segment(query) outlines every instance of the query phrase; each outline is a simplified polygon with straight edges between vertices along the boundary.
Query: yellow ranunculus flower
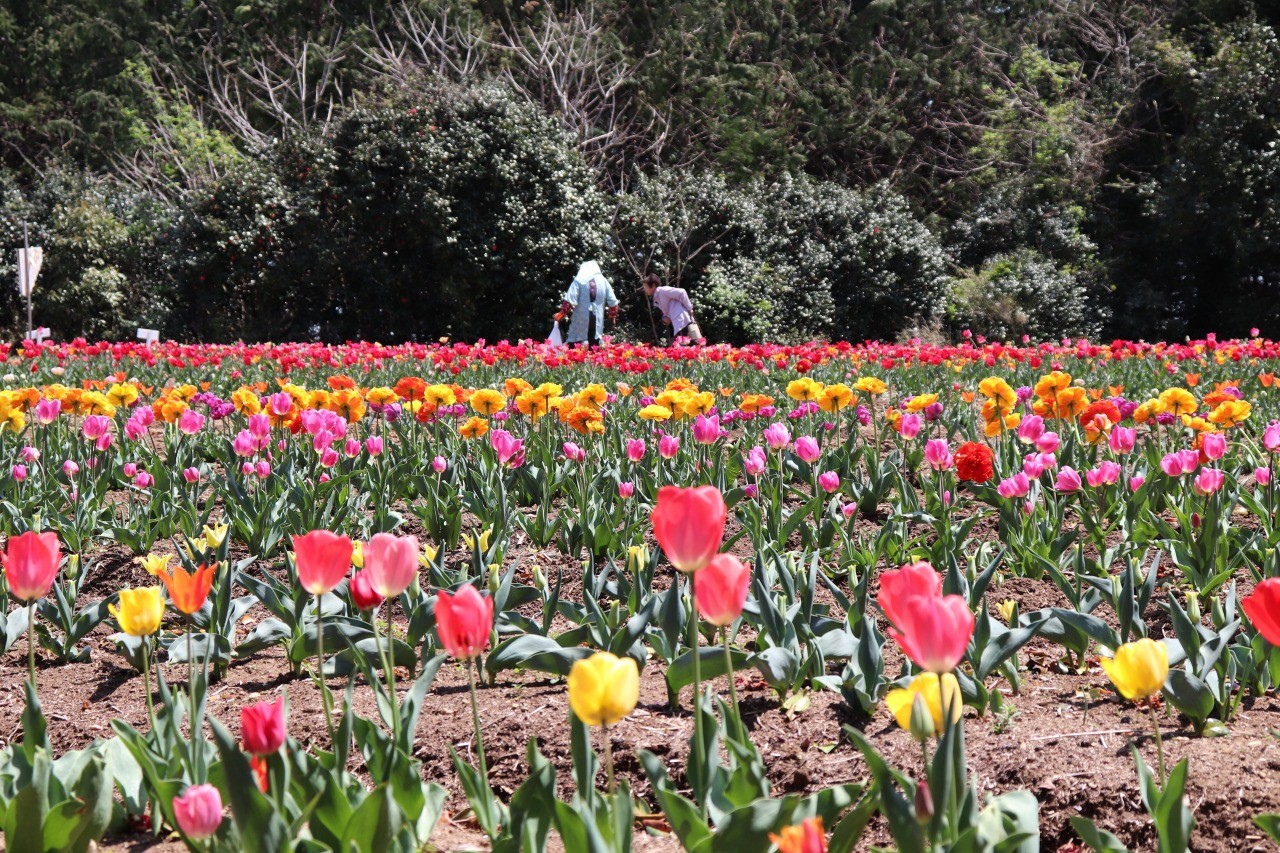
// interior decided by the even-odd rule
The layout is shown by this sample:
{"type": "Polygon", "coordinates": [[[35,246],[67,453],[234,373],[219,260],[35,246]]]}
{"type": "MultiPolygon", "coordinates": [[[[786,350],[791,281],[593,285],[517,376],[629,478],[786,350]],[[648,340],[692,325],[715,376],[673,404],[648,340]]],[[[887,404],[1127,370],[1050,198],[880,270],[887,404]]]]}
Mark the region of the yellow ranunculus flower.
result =
{"type": "Polygon", "coordinates": [[[857,380],[854,386],[857,391],[873,395],[880,395],[886,393],[887,389],[887,384],[877,377],[865,376],[857,380]]]}
{"type": "Polygon", "coordinates": [[[469,402],[473,410],[482,416],[489,417],[506,407],[507,398],[501,393],[493,389],[483,388],[475,391],[470,398],[469,402]]]}
{"type": "Polygon", "coordinates": [[[664,406],[654,403],[642,408],[638,414],[640,418],[644,420],[664,421],[672,418],[672,410],[664,406]]]}
{"type": "Polygon", "coordinates": [[[138,589],[123,588],[119,593],[120,606],[109,605],[109,611],[116,619],[125,633],[137,637],[149,636],[159,629],[164,612],[165,604],[162,587],[157,586],[138,589]]]}
{"type": "Polygon", "coordinates": [[[915,677],[906,688],[900,688],[889,691],[885,698],[885,704],[901,728],[910,732],[911,712],[916,695],[922,695],[933,721],[935,734],[944,730],[943,709],[943,690],[947,693],[950,715],[953,723],[960,719],[963,708],[963,701],[960,695],[958,681],[951,672],[939,677],[936,673],[926,672],[915,677]]]}
{"type": "Polygon", "coordinates": [[[638,702],[639,676],[636,662],[629,657],[619,658],[609,652],[597,652],[589,657],[575,662],[568,677],[569,702],[574,714],[587,725],[607,725],[615,723],[632,712],[638,702]]]}
{"type": "Polygon", "coordinates": [[[1101,658],[1100,663],[1119,692],[1126,698],[1134,701],[1147,698],[1161,691],[1169,671],[1167,650],[1164,644],[1147,637],[1133,642],[1124,644],[1117,648],[1113,658],[1101,658]]]}

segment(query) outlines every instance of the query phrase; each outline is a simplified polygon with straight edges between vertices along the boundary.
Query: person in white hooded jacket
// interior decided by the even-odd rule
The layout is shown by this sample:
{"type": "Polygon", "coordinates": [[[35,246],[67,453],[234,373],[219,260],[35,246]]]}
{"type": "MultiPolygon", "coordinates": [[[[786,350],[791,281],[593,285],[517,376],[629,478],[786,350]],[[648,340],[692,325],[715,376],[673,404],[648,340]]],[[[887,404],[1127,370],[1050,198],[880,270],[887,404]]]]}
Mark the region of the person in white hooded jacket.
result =
{"type": "Polygon", "coordinates": [[[582,264],[563,297],[560,312],[554,316],[557,321],[565,316],[571,316],[566,340],[568,344],[586,343],[591,346],[600,346],[602,337],[606,310],[611,321],[616,322],[619,302],[608,279],[604,276],[597,262],[592,260],[582,264]]]}

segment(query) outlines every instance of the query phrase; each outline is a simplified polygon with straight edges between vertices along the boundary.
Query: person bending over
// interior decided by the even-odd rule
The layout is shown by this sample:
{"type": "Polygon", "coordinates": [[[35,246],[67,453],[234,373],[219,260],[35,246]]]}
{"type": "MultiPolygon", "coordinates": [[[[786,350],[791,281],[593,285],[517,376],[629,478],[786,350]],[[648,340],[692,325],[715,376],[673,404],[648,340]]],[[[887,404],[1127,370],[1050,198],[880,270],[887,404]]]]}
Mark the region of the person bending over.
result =
{"type": "Polygon", "coordinates": [[[688,338],[695,341],[702,341],[702,334],[693,315],[693,308],[686,289],[661,285],[659,277],[653,273],[647,273],[642,280],[643,290],[662,314],[664,324],[672,330],[673,341],[680,338],[688,338]]]}

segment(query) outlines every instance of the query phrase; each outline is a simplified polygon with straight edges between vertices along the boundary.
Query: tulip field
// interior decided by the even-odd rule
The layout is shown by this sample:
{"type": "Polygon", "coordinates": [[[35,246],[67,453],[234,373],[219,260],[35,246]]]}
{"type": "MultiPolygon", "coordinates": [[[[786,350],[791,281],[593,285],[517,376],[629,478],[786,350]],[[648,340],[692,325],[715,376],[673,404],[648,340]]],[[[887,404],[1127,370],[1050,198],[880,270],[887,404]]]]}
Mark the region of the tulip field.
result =
{"type": "Polygon", "coordinates": [[[7,851],[161,850],[230,851],[801,851],[1270,850],[1280,841],[1280,479],[1280,343],[1212,338],[1184,343],[838,344],[572,349],[533,344],[27,344],[0,348],[0,532],[4,533],[0,617],[0,826],[7,851]]]}

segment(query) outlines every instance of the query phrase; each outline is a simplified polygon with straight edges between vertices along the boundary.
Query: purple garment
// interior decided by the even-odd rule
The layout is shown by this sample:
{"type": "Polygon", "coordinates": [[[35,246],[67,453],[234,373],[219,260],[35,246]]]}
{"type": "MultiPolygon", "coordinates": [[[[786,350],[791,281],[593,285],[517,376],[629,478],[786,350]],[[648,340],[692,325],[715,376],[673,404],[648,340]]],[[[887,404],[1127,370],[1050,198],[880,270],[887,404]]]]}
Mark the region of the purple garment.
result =
{"type": "Polygon", "coordinates": [[[692,305],[685,289],[666,286],[659,286],[654,293],[654,303],[664,317],[670,320],[673,332],[682,332],[693,320],[692,305]]]}

